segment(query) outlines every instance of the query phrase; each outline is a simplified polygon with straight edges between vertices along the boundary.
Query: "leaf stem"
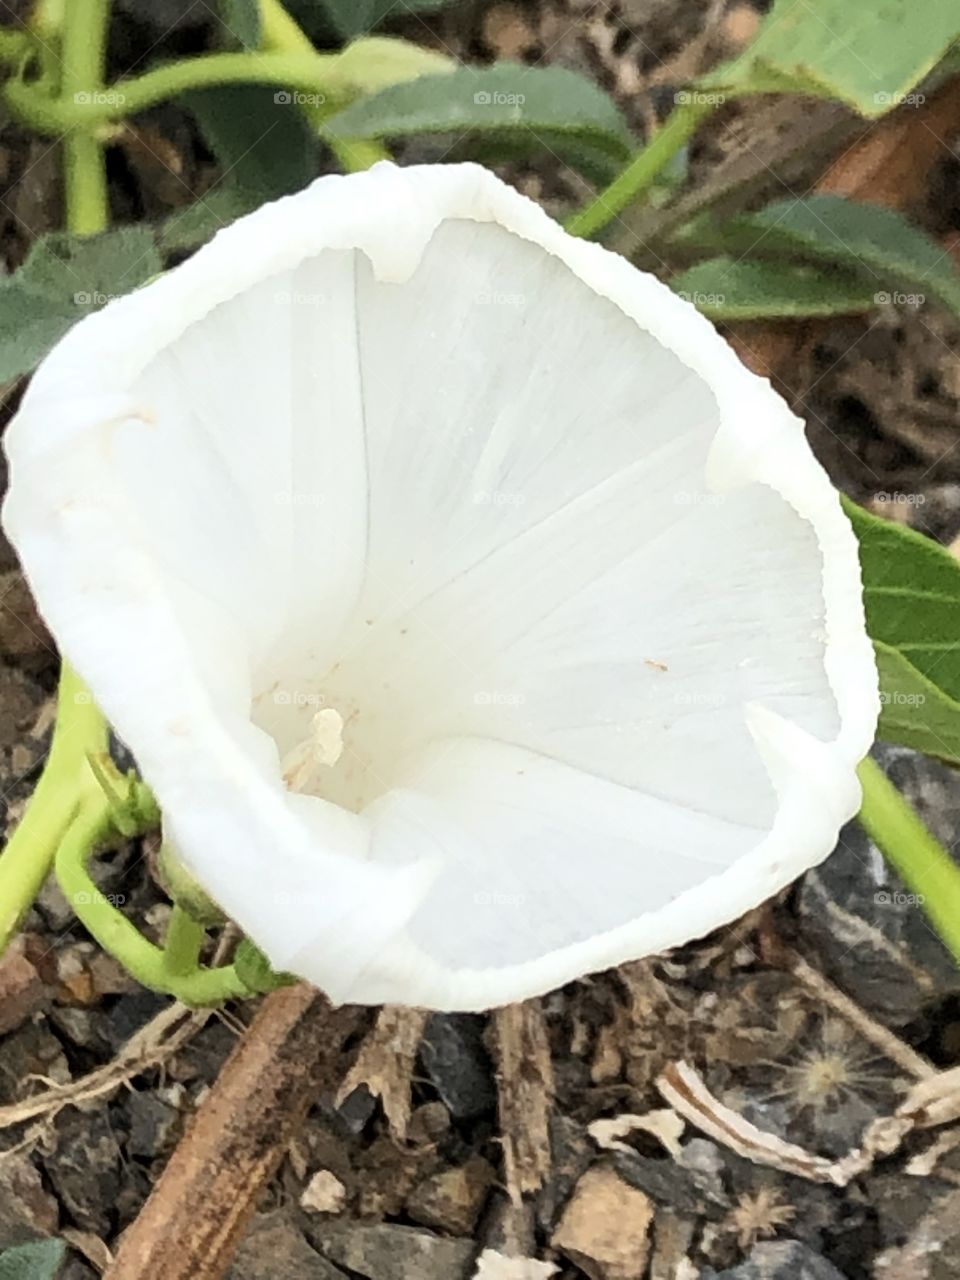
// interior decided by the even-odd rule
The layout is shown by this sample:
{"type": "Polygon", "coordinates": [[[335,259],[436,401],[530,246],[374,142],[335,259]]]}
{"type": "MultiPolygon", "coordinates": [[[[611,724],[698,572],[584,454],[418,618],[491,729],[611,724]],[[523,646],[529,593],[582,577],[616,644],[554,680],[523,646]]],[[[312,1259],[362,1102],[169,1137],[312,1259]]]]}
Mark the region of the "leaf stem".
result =
{"type": "Polygon", "coordinates": [[[350,100],[355,78],[337,67],[340,55],[309,52],[224,52],[180,59],[127,80],[122,80],[81,109],[72,101],[50,97],[33,86],[11,78],[4,91],[8,105],[23,123],[40,133],[59,133],[74,126],[80,109],[89,127],[114,123],[190,90],[242,83],[258,83],[310,93],[322,91],[327,100],[324,106],[328,111],[350,100]]]}
{"type": "Polygon", "coordinates": [[[875,760],[869,756],[859,765],[858,773],[863,789],[863,800],[858,819],[868,834],[917,899],[949,950],[960,962],[960,868],[886,776],[875,760]]]}
{"type": "Polygon", "coordinates": [[[150,989],[174,996],[189,1005],[215,1005],[231,998],[248,996],[250,992],[232,965],[218,968],[199,968],[189,959],[197,938],[177,913],[176,907],[171,918],[172,940],[164,951],[153,944],[99,891],[87,868],[87,863],[96,844],[106,838],[112,830],[110,801],[102,794],[89,798],[80,808],[56,854],[56,874],[63,893],[87,930],[103,948],[116,957],[130,974],[150,989]]]}
{"type": "Polygon", "coordinates": [[[0,955],[5,949],[23,917],[37,896],[51,868],[57,847],[85,797],[98,792],[98,785],[87,764],[87,755],[107,750],[107,728],[102,716],[83,683],[68,665],[64,664],[61,672],[57,719],[50,751],[41,776],[21,821],[0,857],[0,955]]]}
{"type": "Polygon", "coordinates": [[[59,101],[61,108],[69,111],[70,119],[64,141],[64,177],[68,229],[77,234],[93,234],[105,229],[109,221],[109,203],[104,148],[95,131],[95,123],[89,114],[101,98],[109,97],[103,90],[110,0],[71,0],[63,15],[62,42],[62,72],[59,101]]]}
{"type": "Polygon", "coordinates": [[[648,188],[673,157],[691,137],[703,120],[717,109],[717,95],[702,95],[677,107],[650,141],[634,158],[612,183],[589,204],[569,219],[566,229],[572,234],[587,237],[593,237],[616,218],[648,188]]]}
{"type": "MultiPolygon", "coordinates": [[[[262,29],[262,48],[266,51],[292,53],[308,53],[318,56],[310,39],[286,10],[280,0],[260,0],[260,9],[262,29]]],[[[326,142],[346,172],[362,171],[378,161],[390,158],[390,153],[377,141],[324,138],[326,142]]],[[[320,132],[325,117],[331,113],[326,103],[321,106],[307,105],[304,109],[307,117],[320,132]]]]}

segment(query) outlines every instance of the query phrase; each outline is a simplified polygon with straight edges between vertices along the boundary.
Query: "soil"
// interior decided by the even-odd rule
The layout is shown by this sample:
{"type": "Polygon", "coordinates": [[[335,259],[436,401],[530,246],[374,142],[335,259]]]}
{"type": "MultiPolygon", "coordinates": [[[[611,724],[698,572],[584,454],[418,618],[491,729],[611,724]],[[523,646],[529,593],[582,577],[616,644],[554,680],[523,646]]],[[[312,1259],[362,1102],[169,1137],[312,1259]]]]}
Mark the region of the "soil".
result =
{"type": "MultiPolygon", "coordinates": [[[[686,950],[590,978],[517,1009],[490,1016],[384,1014],[362,1046],[346,1053],[328,1094],[318,1098],[261,1204],[229,1273],[233,1280],[535,1280],[552,1275],[570,1280],[949,1280],[960,1275],[960,1132],[920,1132],[842,1188],[765,1166],[689,1125],[672,1128],[655,1080],[671,1062],[693,1063],[714,1097],[760,1129],[828,1159],[860,1146],[871,1122],[894,1111],[911,1083],[911,1052],[942,1068],[960,1061],[960,973],[867,837],[851,824],[831,858],[766,907],[686,950]]],[[[858,500],[952,544],[960,532],[960,352],[957,320],[927,302],[794,329],[782,382],[833,480],[858,500]]],[[[0,1249],[59,1234],[71,1247],[62,1276],[81,1280],[100,1275],[251,1015],[248,1004],[210,1015],[173,1054],[84,1101],[0,1127],[0,1249]]],[[[639,136],[656,125],[677,84],[751,35],[757,12],[745,3],[704,0],[520,0],[516,3],[460,3],[439,14],[398,17],[391,30],[478,63],[502,57],[575,66],[614,93],[639,136]]],[[[170,1002],[139,988],[89,940],[52,883],[27,918],[23,938],[0,964],[0,1107],[105,1068],[170,1002]]],[[[58,658],[7,545],[0,546],[0,798],[7,832],[15,825],[48,746],[58,658]]],[[[147,114],[112,154],[112,198],[118,219],[161,218],[216,181],[216,170],[190,118],[171,106],[147,114]]],[[[55,150],[6,123],[0,131],[0,249],[12,269],[37,235],[61,225],[55,150]]],[[[690,150],[692,194],[759,147],[778,190],[802,195],[824,170],[824,156],[777,158],[778,118],[750,111],[719,118],[690,150]]],[[[199,51],[214,38],[207,8],[182,0],[122,0],[110,55],[119,70],[146,56],[199,51]]],[[[879,758],[949,849],[960,844],[960,784],[950,770],[905,750],[880,747],[879,758]]],[[[160,932],[169,907],[152,874],[151,843],[133,842],[100,862],[101,884],[146,931],[160,932]]],[[[949,247],[960,230],[960,118],[909,212],[949,247]]],[[[584,183],[549,156],[504,167],[505,176],[558,213],[584,197],[584,183]]],[[[9,416],[22,388],[8,385],[3,402],[9,416]]]]}

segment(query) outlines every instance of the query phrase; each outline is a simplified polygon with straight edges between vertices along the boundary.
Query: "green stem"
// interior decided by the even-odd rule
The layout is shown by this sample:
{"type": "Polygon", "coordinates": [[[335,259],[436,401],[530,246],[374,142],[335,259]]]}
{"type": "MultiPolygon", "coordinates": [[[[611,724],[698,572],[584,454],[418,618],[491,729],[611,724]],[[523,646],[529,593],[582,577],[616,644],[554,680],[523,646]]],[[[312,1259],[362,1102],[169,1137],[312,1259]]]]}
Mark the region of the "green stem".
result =
{"type": "Polygon", "coordinates": [[[61,675],[57,719],[50,751],[42,774],[21,821],[0,857],[0,954],[5,949],[23,917],[37,896],[51,868],[57,847],[86,795],[97,793],[98,786],[87,765],[87,754],[106,751],[108,743],[106,725],[84,684],[68,665],[64,664],[61,675]]]}
{"type": "Polygon", "coordinates": [[[109,801],[102,795],[90,799],[80,807],[57,852],[56,873],[62,891],[85,927],[103,948],[117,958],[128,972],[147,988],[174,996],[189,1005],[215,1005],[232,998],[249,996],[250,992],[231,965],[218,968],[194,968],[178,973],[181,962],[187,964],[187,953],[195,939],[177,918],[175,909],[170,925],[176,936],[173,956],[151,943],[98,889],[87,869],[87,862],[95,845],[112,831],[109,801]]]}
{"type": "Polygon", "coordinates": [[[857,770],[863,789],[863,802],[858,817],[861,824],[918,901],[951,953],[960,961],[960,869],[871,757],[867,757],[857,770]]]}
{"type": "Polygon", "coordinates": [[[617,178],[588,205],[568,220],[567,229],[571,234],[587,237],[594,236],[616,218],[648,188],[673,157],[691,137],[704,119],[716,110],[718,105],[713,96],[701,95],[702,101],[695,96],[693,100],[677,107],[650,141],[634,158],[617,178]]]}
{"type": "MultiPolygon", "coordinates": [[[[262,47],[264,51],[317,54],[312,42],[282,5],[281,0],[260,0],[262,31],[262,47]]],[[[325,138],[326,142],[346,172],[362,171],[378,161],[390,158],[390,154],[383,145],[376,141],[325,138]]],[[[324,103],[324,107],[308,106],[304,109],[308,119],[319,129],[330,110],[324,103]]]]}
{"type": "Polygon", "coordinates": [[[19,80],[10,80],[3,90],[8,104],[20,121],[37,132],[52,134],[74,127],[80,109],[89,127],[114,123],[190,90],[242,83],[258,83],[310,93],[322,92],[326,98],[324,109],[328,112],[351,99],[355,79],[338,67],[339,55],[312,53],[265,52],[226,52],[180,59],[130,79],[120,81],[81,108],[72,101],[52,98],[19,80]]]}
{"type": "Polygon", "coordinates": [[[64,176],[68,228],[76,234],[92,234],[104,230],[109,221],[109,203],[104,148],[95,131],[95,121],[90,113],[101,98],[111,96],[103,93],[107,34],[109,15],[109,0],[70,0],[63,17],[62,44],[63,65],[59,105],[69,111],[71,120],[64,141],[64,176]]]}
{"type": "Polygon", "coordinates": [[[199,958],[206,935],[203,925],[198,922],[176,902],[173,907],[164,942],[164,964],[166,972],[173,977],[181,977],[191,973],[198,968],[199,958]]]}

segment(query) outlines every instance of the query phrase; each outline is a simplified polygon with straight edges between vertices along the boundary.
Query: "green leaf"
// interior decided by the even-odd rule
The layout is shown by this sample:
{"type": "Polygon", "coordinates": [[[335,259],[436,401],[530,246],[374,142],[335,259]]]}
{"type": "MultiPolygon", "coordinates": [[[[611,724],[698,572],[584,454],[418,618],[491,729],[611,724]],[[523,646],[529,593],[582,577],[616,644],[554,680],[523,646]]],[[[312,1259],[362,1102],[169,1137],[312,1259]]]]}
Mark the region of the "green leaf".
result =
{"type": "Polygon", "coordinates": [[[839,269],[826,270],[802,263],[716,257],[697,264],[670,280],[671,287],[705,314],[717,320],[731,320],[761,318],[790,318],[863,312],[874,306],[874,288],[854,275],[839,269]]]}
{"type": "Polygon", "coordinates": [[[336,56],[336,86],[356,94],[374,94],[393,85],[413,81],[422,76],[437,75],[453,72],[458,64],[448,55],[426,48],[404,39],[382,36],[371,36],[352,41],[336,56]]]}
{"type": "Polygon", "coordinates": [[[814,195],[801,200],[787,199],[768,206],[757,214],[735,220],[731,229],[744,250],[754,244],[765,253],[773,249],[841,263],[874,281],[875,303],[896,300],[896,286],[902,284],[914,290],[902,300],[919,304],[927,295],[936,297],[960,315],[960,272],[940,245],[893,210],[828,195],[814,195]]]}
{"type": "MultiPolygon", "coordinates": [[[[960,764],[960,563],[940,545],[902,524],[882,520],[845,499],[844,506],[859,540],[868,633],[874,642],[880,674],[882,707],[878,736],[960,764]]],[[[884,494],[889,502],[922,501],[922,495],[884,494]]]]}
{"type": "Polygon", "coordinates": [[[198,200],[169,216],[159,229],[158,240],[163,255],[191,252],[205,243],[219,230],[241,216],[254,210],[260,202],[251,194],[224,184],[212,190],[198,200]]]}
{"type": "Polygon", "coordinates": [[[905,102],[918,106],[923,96],[911,93],[960,36],[960,7],[955,0],[925,0],[920,9],[914,0],[872,0],[868,3],[852,3],[848,0],[775,0],[754,41],[737,59],[710,72],[698,82],[706,91],[727,88],[737,92],[792,91],[842,99],[864,116],[876,117],[905,102]]]}
{"type": "Polygon", "coordinates": [[[255,49],[260,46],[262,25],[259,0],[219,0],[219,13],[222,24],[230,35],[244,48],[255,49]]]}
{"type": "Polygon", "coordinates": [[[0,381],[7,381],[32,370],[55,343],[77,320],[106,304],[112,297],[128,293],[161,271],[163,264],[149,228],[125,227],[93,237],[82,238],[59,234],[37,240],[20,271],[0,280],[0,381]]]}
{"type": "Polygon", "coordinates": [[[321,4],[337,32],[344,38],[350,38],[373,29],[388,16],[395,18],[410,13],[439,10],[456,0],[321,0],[321,4]]]}
{"type": "Polygon", "coordinates": [[[234,961],[234,968],[241,981],[253,993],[266,993],[291,984],[298,980],[291,975],[277,972],[273,970],[263,952],[246,937],[237,944],[234,961]]]}
{"type": "Polygon", "coordinates": [[[55,1280],[66,1257],[67,1251],[65,1243],[58,1239],[48,1239],[5,1250],[0,1256],[0,1280],[55,1280]]]}
{"type": "Polygon", "coordinates": [[[194,91],[182,96],[182,103],[195,117],[207,142],[223,170],[225,183],[242,193],[251,207],[303,188],[316,173],[316,145],[312,130],[297,100],[306,96],[258,85],[234,85],[194,91]]]}
{"type": "Polygon", "coordinates": [[[566,141],[578,149],[587,146],[621,162],[628,158],[633,145],[627,125],[611,98],[583,75],[562,67],[529,68],[517,63],[501,62],[485,68],[461,66],[445,76],[425,76],[413,82],[395,86],[349,106],[327,122],[326,131],[333,137],[363,139],[428,134],[522,137],[544,148],[563,153],[566,141]]]}

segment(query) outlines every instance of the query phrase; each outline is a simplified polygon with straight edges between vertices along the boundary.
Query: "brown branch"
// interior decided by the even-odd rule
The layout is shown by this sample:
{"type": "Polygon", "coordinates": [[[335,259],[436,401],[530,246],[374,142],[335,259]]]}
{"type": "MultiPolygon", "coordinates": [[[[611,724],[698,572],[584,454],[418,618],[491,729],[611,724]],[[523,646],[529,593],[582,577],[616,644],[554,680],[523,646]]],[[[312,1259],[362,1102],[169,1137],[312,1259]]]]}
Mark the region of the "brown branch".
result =
{"type": "Polygon", "coordinates": [[[332,1084],[331,1076],[346,1040],[365,1025],[367,1011],[349,1006],[334,1010],[320,993],[304,984],[280,989],[267,997],[243,1039],[238,1043],[139,1215],[122,1239],[117,1255],[104,1280],[221,1280],[264,1188],[279,1165],[291,1137],[320,1091],[332,1084]]]}

